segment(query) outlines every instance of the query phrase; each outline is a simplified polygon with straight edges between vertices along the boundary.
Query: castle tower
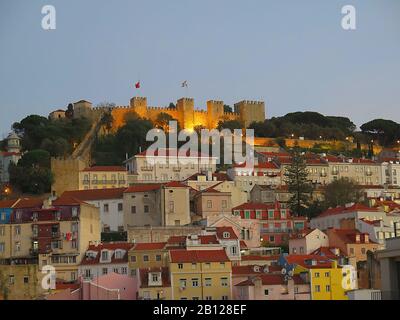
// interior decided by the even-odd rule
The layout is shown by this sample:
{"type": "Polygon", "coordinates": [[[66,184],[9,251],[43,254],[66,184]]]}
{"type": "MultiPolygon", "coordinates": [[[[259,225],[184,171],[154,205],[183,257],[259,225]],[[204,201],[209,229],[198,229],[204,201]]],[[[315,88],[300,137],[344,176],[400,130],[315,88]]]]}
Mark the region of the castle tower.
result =
{"type": "Polygon", "coordinates": [[[234,104],[234,111],[239,114],[239,118],[244,124],[246,128],[253,122],[263,122],[265,119],[265,103],[262,101],[252,101],[244,100],[234,104]]]}
{"type": "Polygon", "coordinates": [[[195,121],[194,116],[194,99],[192,98],[182,98],[177,101],[177,110],[179,115],[178,120],[179,123],[182,129],[186,129],[193,130],[195,121]]]}
{"type": "Polygon", "coordinates": [[[21,139],[20,138],[16,133],[13,132],[9,134],[7,138],[7,151],[9,152],[16,153],[20,153],[21,149],[20,142],[21,139]]]}
{"type": "Polygon", "coordinates": [[[145,97],[133,97],[130,101],[130,107],[141,117],[146,117],[147,113],[147,98],[145,97]]]}
{"type": "Polygon", "coordinates": [[[220,121],[224,114],[224,105],[223,101],[220,101],[210,100],[208,101],[207,102],[207,107],[208,127],[209,129],[213,129],[217,127],[219,121],[220,121]]]}

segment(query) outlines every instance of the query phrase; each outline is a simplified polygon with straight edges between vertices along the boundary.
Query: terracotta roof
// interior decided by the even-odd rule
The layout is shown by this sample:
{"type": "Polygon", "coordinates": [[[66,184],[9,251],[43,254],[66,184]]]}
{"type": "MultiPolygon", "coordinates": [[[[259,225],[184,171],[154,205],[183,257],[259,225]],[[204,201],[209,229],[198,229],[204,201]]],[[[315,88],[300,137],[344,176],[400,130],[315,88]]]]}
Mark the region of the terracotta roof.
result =
{"type": "MultiPolygon", "coordinates": [[[[273,169],[277,170],[279,169],[279,165],[275,163],[271,162],[264,162],[262,163],[254,164],[254,166],[250,166],[251,169],[251,167],[259,169],[273,169]]],[[[232,167],[237,168],[244,168],[246,167],[246,163],[242,163],[244,164],[236,164],[232,167]]]]}
{"type": "Polygon", "coordinates": [[[243,249],[248,249],[248,247],[244,240],[240,240],[240,248],[243,249]]]}
{"type": "MultiPolygon", "coordinates": [[[[148,154],[147,155],[147,150],[137,154],[136,156],[156,156],[154,157],[163,156],[170,157],[178,156],[179,154],[179,149],[172,149],[166,148],[168,149],[156,149],[152,155],[148,154]]],[[[190,150],[186,150],[186,152],[183,157],[196,157],[196,158],[200,157],[204,157],[208,158],[211,157],[207,154],[205,154],[190,150]]]]}
{"type": "Polygon", "coordinates": [[[313,268],[331,268],[332,266],[332,260],[327,257],[319,255],[296,255],[290,254],[292,255],[287,255],[285,258],[288,263],[291,264],[299,265],[303,267],[308,269],[313,268]]]}
{"type": "MultiPolygon", "coordinates": [[[[271,266],[250,265],[244,265],[242,266],[232,266],[232,275],[235,276],[245,276],[258,275],[266,272],[264,271],[271,272],[270,269],[271,266]]],[[[278,266],[279,270],[279,273],[282,268],[278,266]]]]}
{"type": "Polygon", "coordinates": [[[241,258],[242,261],[277,261],[279,258],[279,256],[277,255],[242,255],[241,258]]]}
{"type": "Polygon", "coordinates": [[[43,204],[43,199],[37,198],[21,198],[14,206],[13,208],[19,209],[32,208],[41,208],[43,204]]]}
{"type": "Polygon", "coordinates": [[[164,187],[175,188],[188,188],[188,186],[178,181],[172,181],[170,182],[169,182],[165,184],[164,183],[164,187]]]}
{"type": "Polygon", "coordinates": [[[237,286],[254,286],[254,282],[258,280],[258,279],[261,280],[262,285],[281,285],[285,284],[284,278],[283,275],[267,274],[260,274],[262,275],[257,275],[256,277],[243,281],[236,285],[237,286]]]}
{"type": "Polygon", "coordinates": [[[181,263],[200,262],[198,263],[205,262],[229,262],[230,260],[226,254],[225,250],[170,250],[171,263],[181,263]]]}
{"type": "Polygon", "coordinates": [[[88,167],[81,171],[86,172],[121,172],[121,171],[125,172],[128,170],[124,167],[120,166],[96,166],[92,167],[88,167]]]}
{"type": "Polygon", "coordinates": [[[238,238],[238,237],[231,226],[222,226],[220,227],[216,227],[216,235],[218,239],[222,239],[237,240],[238,238]],[[229,237],[225,238],[224,235],[224,233],[229,233],[229,237]]]}
{"type": "Polygon", "coordinates": [[[186,244],[186,236],[170,236],[167,242],[167,244],[186,244]]]}
{"type": "Polygon", "coordinates": [[[362,233],[356,229],[328,229],[328,234],[333,233],[334,233],[345,243],[349,244],[364,243],[368,243],[375,244],[375,242],[371,241],[369,237],[368,233],[362,233]],[[358,243],[355,239],[358,235],[360,239],[358,243]],[[364,241],[368,238],[368,242],[364,241]]]}
{"type": "Polygon", "coordinates": [[[73,198],[84,201],[98,200],[107,199],[118,199],[123,197],[123,194],[126,189],[127,188],[113,188],[111,189],[100,189],[86,190],[66,191],[61,195],[61,199],[63,197],[69,198],[73,198]]]}
{"type": "MultiPolygon", "coordinates": [[[[266,210],[271,209],[271,205],[268,205],[264,203],[259,203],[247,202],[249,203],[244,203],[240,205],[233,208],[231,209],[234,210],[255,210],[257,209],[262,210],[266,210]]],[[[273,209],[273,206],[272,207],[273,209]]]]}
{"type": "MultiPolygon", "coordinates": [[[[162,283],[161,287],[170,287],[171,285],[170,275],[169,268],[167,267],[156,267],[152,268],[147,268],[139,269],[140,281],[140,287],[143,288],[149,288],[148,282],[149,278],[148,274],[151,272],[161,272],[161,275],[162,283]]],[[[153,285],[152,285],[151,287],[158,287],[153,285]]]]}
{"type": "Polygon", "coordinates": [[[16,152],[0,151],[0,155],[2,155],[4,157],[16,156],[20,156],[22,154],[18,152],[16,152]]]}
{"type": "Polygon", "coordinates": [[[0,201],[0,208],[12,208],[12,206],[19,200],[4,200],[0,201]]]}
{"type": "Polygon", "coordinates": [[[133,250],[137,251],[140,250],[161,250],[165,248],[166,242],[156,242],[154,243],[137,243],[133,248],[133,250]]]}
{"type": "Polygon", "coordinates": [[[328,258],[333,260],[338,258],[339,257],[344,256],[343,252],[338,248],[332,247],[320,247],[311,253],[311,255],[315,255],[324,256],[328,258]],[[334,250],[338,250],[338,254],[339,253],[337,256],[334,252],[334,250]]]}
{"type": "Polygon", "coordinates": [[[318,215],[317,218],[322,217],[340,214],[349,213],[347,212],[363,211],[374,212],[378,212],[378,208],[371,208],[361,204],[355,204],[349,207],[341,207],[331,208],[318,215]]]}
{"type": "Polygon", "coordinates": [[[57,206],[76,206],[86,203],[82,200],[78,199],[74,197],[65,195],[65,196],[60,197],[52,202],[52,205],[57,206]]]}
{"type": "Polygon", "coordinates": [[[91,251],[95,251],[97,254],[95,258],[85,255],[81,261],[81,265],[89,265],[100,264],[101,251],[106,249],[114,252],[112,253],[111,260],[108,264],[113,263],[128,263],[128,251],[135,245],[131,243],[121,242],[117,242],[115,243],[102,243],[97,245],[91,244],[85,252],[91,251]],[[117,259],[115,256],[115,250],[119,249],[125,250],[125,254],[120,258],[117,259]]]}

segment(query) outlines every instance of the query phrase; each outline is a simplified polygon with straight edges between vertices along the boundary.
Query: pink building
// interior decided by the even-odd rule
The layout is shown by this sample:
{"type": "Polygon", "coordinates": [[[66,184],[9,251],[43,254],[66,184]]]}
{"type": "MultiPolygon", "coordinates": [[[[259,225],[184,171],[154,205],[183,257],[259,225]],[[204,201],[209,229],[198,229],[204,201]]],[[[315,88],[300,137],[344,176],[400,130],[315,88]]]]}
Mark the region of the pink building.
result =
{"type": "Polygon", "coordinates": [[[231,201],[231,192],[222,192],[217,190],[212,187],[207,188],[207,189],[200,191],[195,194],[193,199],[194,203],[194,207],[196,214],[204,218],[215,215],[220,215],[226,213],[230,213],[232,208],[231,201]]]}
{"type": "Polygon", "coordinates": [[[124,275],[113,273],[112,273],[98,277],[91,281],[85,281],[81,279],[80,284],[67,287],[64,290],[62,285],[58,285],[55,293],[46,296],[46,300],[136,300],[137,296],[137,281],[136,277],[131,277],[124,275]]]}
{"type": "Polygon", "coordinates": [[[321,247],[329,247],[329,240],[327,234],[326,234],[318,229],[309,229],[304,232],[292,235],[289,240],[289,254],[310,254],[314,251],[321,247]]]}

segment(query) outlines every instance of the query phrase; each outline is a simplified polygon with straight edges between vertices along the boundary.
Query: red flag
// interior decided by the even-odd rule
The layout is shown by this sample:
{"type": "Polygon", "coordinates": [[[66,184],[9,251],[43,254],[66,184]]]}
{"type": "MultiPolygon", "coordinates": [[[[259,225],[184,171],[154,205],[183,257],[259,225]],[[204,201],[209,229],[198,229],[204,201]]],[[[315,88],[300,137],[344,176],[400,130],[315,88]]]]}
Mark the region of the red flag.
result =
{"type": "Polygon", "coordinates": [[[138,88],[136,89],[140,88],[140,81],[136,83],[135,84],[135,88],[138,88]]]}

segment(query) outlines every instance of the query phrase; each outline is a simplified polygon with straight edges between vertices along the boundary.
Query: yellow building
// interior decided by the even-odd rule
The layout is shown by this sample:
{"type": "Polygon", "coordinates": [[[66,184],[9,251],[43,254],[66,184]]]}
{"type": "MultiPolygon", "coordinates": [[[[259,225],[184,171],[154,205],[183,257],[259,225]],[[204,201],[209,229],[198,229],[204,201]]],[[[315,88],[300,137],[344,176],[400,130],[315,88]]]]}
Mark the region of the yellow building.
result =
{"type": "Polygon", "coordinates": [[[154,268],[139,269],[138,282],[138,299],[149,300],[172,300],[171,290],[170,273],[168,267],[152,267],[154,268]]]}
{"type": "Polygon", "coordinates": [[[171,300],[230,300],[232,297],[232,269],[230,260],[226,254],[225,250],[171,250],[169,255],[170,259],[170,267],[171,287],[172,291],[171,296],[171,300]]]}
{"type": "Polygon", "coordinates": [[[117,166],[95,166],[93,167],[85,168],[79,172],[79,190],[99,189],[116,188],[128,187],[127,176],[127,171],[125,167],[117,166]]]}
{"type": "Polygon", "coordinates": [[[348,291],[355,288],[354,284],[357,278],[351,266],[338,266],[336,261],[334,261],[331,268],[313,268],[309,270],[311,293],[311,300],[348,300],[346,293],[348,291]]]}
{"type": "Polygon", "coordinates": [[[133,248],[129,250],[128,255],[128,265],[129,271],[132,276],[136,275],[138,269],[144,269],[165,267],[168,266],[168,252],[165,248],[166,244],[165,242],[156,242],[154,243],[137,243],[133,248]]]}

